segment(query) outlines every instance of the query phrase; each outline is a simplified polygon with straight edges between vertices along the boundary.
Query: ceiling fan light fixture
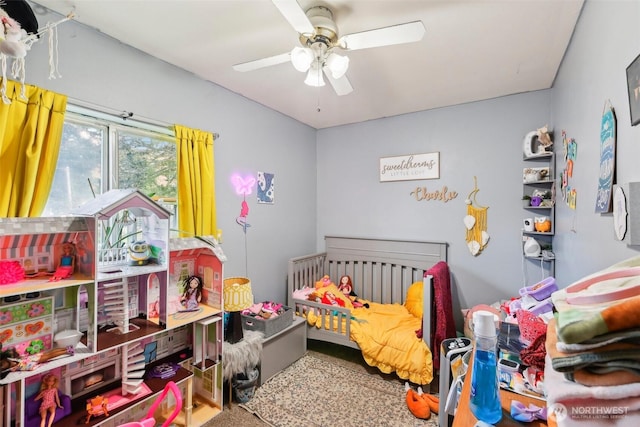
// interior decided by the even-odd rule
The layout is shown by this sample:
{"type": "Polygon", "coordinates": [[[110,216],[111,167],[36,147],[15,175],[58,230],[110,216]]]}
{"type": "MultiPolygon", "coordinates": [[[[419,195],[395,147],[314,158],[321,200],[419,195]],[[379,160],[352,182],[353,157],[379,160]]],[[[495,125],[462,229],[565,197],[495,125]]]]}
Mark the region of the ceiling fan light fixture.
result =
{"type": "Polygon", "coordinates": [[[333,78],[336,79],[342,78],[348,69],[349,65],[349,57],[345,56],[334,53],[330,53],[325,62],[327,66],[331,72],[333,78]]]}
{"type": "Polygon", "coordinates": [[[325,84],[321,68],[316,66],[311,66],[308,71],[307,76],[304,82],[306,85],[314,87],[323,87],[325,84]]]}
{"type": "Polygon", "coordinates": [[[314,55],[313,51],[309,48],[298,47],[294,47],[290,54],[292,63],[295,69],[301,72],[305,72],[310,69],[311,64],[314,59],[314,55]]]}

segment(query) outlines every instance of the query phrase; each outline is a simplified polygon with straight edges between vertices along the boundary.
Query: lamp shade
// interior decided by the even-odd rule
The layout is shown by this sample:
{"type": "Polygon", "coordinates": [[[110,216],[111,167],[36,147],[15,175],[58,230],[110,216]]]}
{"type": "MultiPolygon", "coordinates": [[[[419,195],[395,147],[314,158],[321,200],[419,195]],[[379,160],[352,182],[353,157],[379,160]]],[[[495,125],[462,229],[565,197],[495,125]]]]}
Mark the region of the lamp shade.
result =
{"type": "Polygon", "coordinates": [[[250,307],[253,305],[253,297],[250,280],[248,278],[240,277],[234,277],[230,278],[224,279],[223,293],[224,303],[224,311],[231,312],[241,311],[250,307]]]}
{"type": "Polygon", "coordinates": [[[295,69],[301,72],[305,72],[310,68],[311,64],[314,59],[313,51],[309,48],[298,47],[294,47],[290,54],[291,61],[295,69]]]}
{"type": "Polygon", "coordinates": [[[306,85],[316,87],[321,87],[325,85],[322,70],[318,65],[316,60],[310,67],[306,78],[304,82],[306,85]]]}
{"type": "Polygon", "coordinates": [[[338,79],[342,77],[346,72],[348,68],[349,64],[349,57],[345,56],[334,53],[330,53],[326,60],[326,65],[330,70],[333,78],[338,79]]]}

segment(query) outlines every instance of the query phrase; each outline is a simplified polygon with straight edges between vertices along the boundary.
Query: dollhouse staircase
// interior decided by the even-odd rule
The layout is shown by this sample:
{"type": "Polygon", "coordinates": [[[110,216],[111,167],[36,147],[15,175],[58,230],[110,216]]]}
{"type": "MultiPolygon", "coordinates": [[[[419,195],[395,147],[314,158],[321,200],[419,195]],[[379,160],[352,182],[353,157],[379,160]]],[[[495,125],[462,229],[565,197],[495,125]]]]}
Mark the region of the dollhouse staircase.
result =
{"type": "Polygon", "coordinates": [[[114,328],[109,329],[110,332],[116,330],[122,333],[129,331],[124,327],[129,324],[128,311],[128,295],[127,286],[123,279],[117,282],[103,283],[104,295],[104,310],[109,323],[116,325],[114,328]]]}
{"type": "Polygon", "coordinates": [[[143,378],[145,374],[145,361],[144,350],[141,344],[138,342],[133,344],[123,347],[122,352],[122,364],[123,368],[122,385],[122,392],[123,396],[130,394],[137,394],[142,390],[143,382],[143,378]]]}

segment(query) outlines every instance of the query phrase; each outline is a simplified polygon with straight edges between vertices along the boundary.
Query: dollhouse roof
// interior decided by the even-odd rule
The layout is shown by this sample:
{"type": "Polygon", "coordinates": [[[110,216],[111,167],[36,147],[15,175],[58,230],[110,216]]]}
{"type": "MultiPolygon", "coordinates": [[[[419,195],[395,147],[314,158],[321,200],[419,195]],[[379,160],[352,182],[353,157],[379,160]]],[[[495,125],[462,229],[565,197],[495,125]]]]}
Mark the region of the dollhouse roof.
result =
{"type": "Polygon", "coordinates": [[[169,248],[170,251],[179,255],[186,252],[194,252],[203,250],[210,250],[221,262],[225,262],[227,259],[218,241],[212,236],[197,236],[195,237],[173,238],[170,239],[169,248]]]}
{"type": "Polygon", "coordinates": [[[98,195],[92,200],[77,208],[72,214],[77,215],[93,216],[99,219],[107,219],[113,216],[118,212],[124,209],[129,210],[134,216],[138,217],[149,216],[149,211],[161,219],[168,219],[171,213],[153,200],[136,189],[114,189],[98,195]]]}

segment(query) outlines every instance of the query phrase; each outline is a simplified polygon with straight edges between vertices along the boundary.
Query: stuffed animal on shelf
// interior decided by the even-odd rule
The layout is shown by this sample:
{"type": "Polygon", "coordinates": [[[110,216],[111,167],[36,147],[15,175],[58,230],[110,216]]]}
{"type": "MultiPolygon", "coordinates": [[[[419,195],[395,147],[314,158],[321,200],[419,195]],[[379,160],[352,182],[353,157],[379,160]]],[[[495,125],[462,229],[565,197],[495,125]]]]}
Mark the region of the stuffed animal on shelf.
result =
{"type": "Polygon", "coordinates": [[[439,410],[439,398],[433,395],[427,394],[424,393],[421,387],[417,387],[417,391],[411,388],[408,382],[405,383],[406,397],[406,401],[409,411],[416,417],[422,419],[429,419],[431,416],[431,412],[437,414],[439,410]]]}

